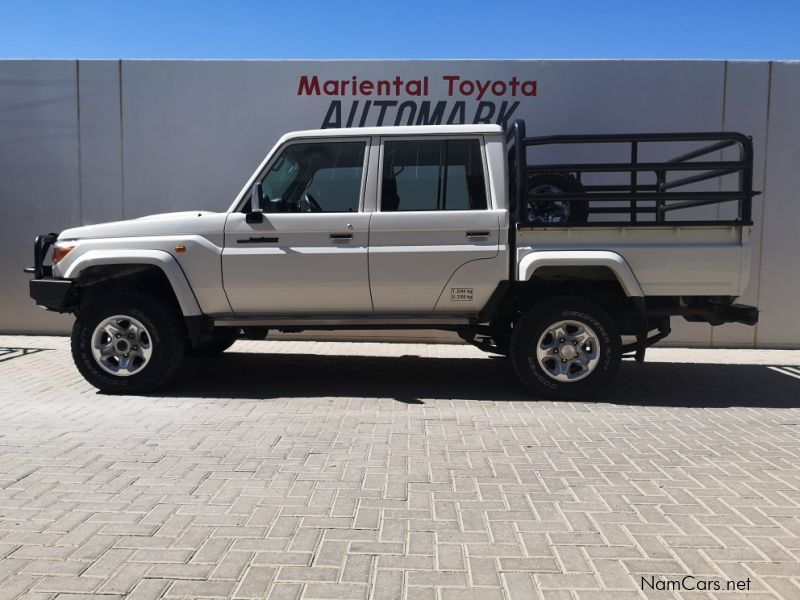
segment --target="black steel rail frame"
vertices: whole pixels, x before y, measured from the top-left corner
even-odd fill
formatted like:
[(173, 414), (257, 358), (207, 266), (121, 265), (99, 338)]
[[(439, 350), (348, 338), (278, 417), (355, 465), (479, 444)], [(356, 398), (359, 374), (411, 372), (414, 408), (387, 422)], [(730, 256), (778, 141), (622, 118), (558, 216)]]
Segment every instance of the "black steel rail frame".
[[(717, 132), (563, 135), (526, 137), (525, 121), (515, 120), (507, 132), (507, 142), (509, 150), (511, 212), (519, 228), (625, 226), (653, 227), (658, 225), (685, 226), (720, 225), (744, 226), (752, 225), (752, 198), (759, 193), (753, 191), (753, 149), (751, 137), (735, 132)], [(534, 146), (573, 144), (621, 144), (630, 144), (630, 162), (542, 164), (528, 165), (527, 149)], [(528, 203), (549, 200), (627, 203), (623, 206), (590, 206), (590, 214), (626, 214), (628, 220), (554, 224), (527, 224), (525, 216)], [(627, 183), (612, 185), (583, 185), (583, 192), (529, 195), (527, 183), (529, 176), (542, 173), (570, 173), (580, 181), (584, 173), (628, 173)], [(675, 221), (667, 220), (667, 214), (678, 210), (728, 202), (738, 202), (737, 218), (733, 220), (693, 220)], [(663, 162), (638, 162), (640, 145), (660, 142), (710, 142), (709, 144)], [(735, 191), (669, 191), (691, 184), (724, 176), (738, 172), (738, 185)], [(739, 160), (693, 160), (733, 146), (739, 146)], [(640, 184), (637, 176), (643, 172), (655, 173), (656, 184)], [(669, 174), (675, 172), (696, 173), (668, 181)], [(641, 214), (655, 214), (654, 220), (639, 220)], [(651, 206), (640, 206), (641, 201), (651, 201)]]

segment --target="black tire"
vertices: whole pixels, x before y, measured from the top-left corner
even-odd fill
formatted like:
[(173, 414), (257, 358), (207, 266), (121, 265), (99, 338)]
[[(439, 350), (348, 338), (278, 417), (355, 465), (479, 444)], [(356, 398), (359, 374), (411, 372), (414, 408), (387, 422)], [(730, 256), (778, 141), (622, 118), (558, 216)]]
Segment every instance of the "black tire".
[(187, 341), (185, 353), (187, 356), (200, 357), (208, 357), (217, 356), (223, 353), (235, 343), (238, 338), (238, 329), (231, 327), (218, 327), (214, 329), (213, 338), (208, 342), (198, 347), (194, 347)]
[[(543, 173), (529, 177), (528, 184), (529, 203), (526, 218), (526, 223), (532, 225), (561, 224), (578, 224), (587, 222), (589, 214), (589, 202), (585, 200), (577, 200), (560, 203), (556, 201), (536, 201), (529, 198), (539, 193), (583, 193), (585, 189), (578, 179), (571, 175), (562, 173)], [(567, 214), (561, 214), (564, 210)]]
[[(99, 298), (79, 313), (72, 330), (71, 348), (74, 361), (79, 371), (86, 380), (102, 392), (113, 394), (137, 394), (149, 392), (165, 384), (176, 372), (184, 355), (185, 341), (185, 327), (176, 309), (151, 295), (137, 292), (111, 294)], [(127, 376), (115, 375), (105, 370), (95, 358), (92, 351), (92, 339), (98, 324), (115, 315), (124, 315), (139, 321), (145, 327), (151, 353), (146, 363), (137, 371)]]
[[(528, 309), (521, 317), (513, 329), (509, 356), (515, 371), (525, 386), (536, 395), (558, 400), (571, 399), (585, 399), (602, 392), (611, 381), (619, 366), (621, 358), (621, 341), (619, 332), (613, 320), (607, 312), (593, 302), (575, 296), (559, 296), (547, 300)], [(563, 355), (574, 351), (562, 347), (569, 344), (569, 339), (563, 344), (547, 335), (552, 326), (563, 321), (577, 323), (592, 330), (595, 342), (585, 348), (580, 344), (576, 344), (577, 355), (589, 355), (598, 358), (592, 369), (585, 369), (578, 360), (564, 360)], [(540, 359), (536, 355), (541, 340), (543, 348), (549, 348), (548, 339), (552, 340), (554, 356)], [(553, 371), (560, 368), (575, 369), (567, 374), (552, 375), (548, 371), (549, 366)], [(573, 381), (557, 380), (556, 376), (577, 378)]]

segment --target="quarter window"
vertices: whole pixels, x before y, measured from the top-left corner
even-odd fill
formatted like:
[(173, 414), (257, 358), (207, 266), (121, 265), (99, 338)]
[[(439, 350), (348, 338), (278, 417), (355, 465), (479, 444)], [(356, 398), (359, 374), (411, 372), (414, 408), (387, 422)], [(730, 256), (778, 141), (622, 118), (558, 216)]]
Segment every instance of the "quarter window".
[(456, 140), (408, 140), (384, 142), (384, 150), (382, 176), (381, 211), (481, 210), (488, 208), (480, 142), (476, 139)]
[(269, 212), (357, 212), (359, 208), (366, 142), (314, 142), (293, 144), (286, 147), (262, 180), (263, 203)]

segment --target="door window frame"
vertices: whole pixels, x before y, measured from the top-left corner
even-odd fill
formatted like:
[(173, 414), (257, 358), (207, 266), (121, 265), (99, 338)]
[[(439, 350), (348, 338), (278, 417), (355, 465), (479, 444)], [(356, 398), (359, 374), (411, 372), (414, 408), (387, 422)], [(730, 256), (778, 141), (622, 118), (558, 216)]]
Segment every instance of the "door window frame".
[[(375, 194), (375, 212), (386, 214), (439, 214), (462, 213), (476, 213), (482, 211), (495, 210), (495, 199), (491, 191), (484, 136), (477, 134), (440, 134), (436, 135), (424, 134), (417, 135), (398, 135), (380, 136), (378, 140), (379, 150), (377, 162), (377, 178)], [(433, 140), (439, 141), (472, 140), (477, 140), (479, 144), (486, 198), (486, 207), (482, 209), (450, 209), (444, 210), (382, 211), (382, 192), (385, 142), (390, 141), (431, 141)]]
[[(367, 182), (369, 173), (370, 157), (370, 152), (372, 145), (371, 136), (322, 136), (320, 137), (299, 137), (288, 140), (275, 149), (268, 161), (251, 181), (254, 183), (262, 180), (278, 159), (289, 146), (300, 144), (319, 143), (329, 143), (362, 142), (364, 146), (364, 153), (362, 165), (362, 177), (359, 187), (359, 197), (357, 214), (365, 212)], [(280, 213), (264, 212), (265, 218), (269, 218), (270, 215), (282, 214), (299, 215), (338, 215), (355, 214), (350, 212), (302, 212)], [(250, 200), (250, 193), (247, 189), (244, 194), (232, 212), (237, 213), (244, 213), (244, 207)]]

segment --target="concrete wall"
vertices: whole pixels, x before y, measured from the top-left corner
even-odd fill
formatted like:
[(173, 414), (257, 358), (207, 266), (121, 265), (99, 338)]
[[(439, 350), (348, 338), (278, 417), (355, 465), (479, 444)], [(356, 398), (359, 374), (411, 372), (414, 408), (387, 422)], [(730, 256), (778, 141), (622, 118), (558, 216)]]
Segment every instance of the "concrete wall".
[[(518, 101), (511, 118), (525, 117), (531, 134), (637, 131), (738, 130), (753, 135), (756, 155), (755, 182), (764, 194), (755, 200), (751, 283), (742, 301), (761, 307), (761, 323), (755, 328), (733, 325), (715, 328), (674, 320), (673, 344), (758, 347), (800, 347), (800, 263), (796, 256), (800, 209), (800, 120), (796, 117), (800, 92), (800, 63), (673, 61), (0, 61), (0, 282), (0, 332), (67, 332), (72, 319), (38, 310), (27, 295), (27, 277), (20, 268), (31, 263), (33, 235), (73, 226), (174, 210), (197, 209), (224, 210), (257, 163), (284, 131), (319, 127), (338, 100), (344, 126), (350, 113), (358, 126), (366, 101), (373, 102), (363, 124), (377, 125), (380, 99), (396, 103), (385, 107), (384, 124), (394, 124), (401, 102), (414, 100), (416, 115), (424, 101), (447, 101), (446, 112), (460, 122), (457, 103), (463, 102), (463, 120), (472, 122), (476, 114), (496, 116)], [(429, 79), (428, 95), (412, 96), (407, 93), (384, 98), (348, 93), (343, 96), (297, 93), (302, 75), (331, 79)], [(488, 95), (479, 100), (456, 89), (450, 95), (444, 75), (479, 80), (536, 80), (536, 96)], [(398, 115), (404, 125), (412, 108)]]

